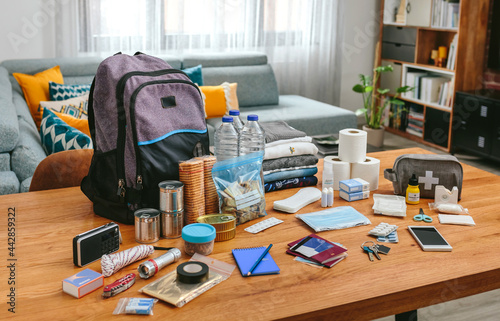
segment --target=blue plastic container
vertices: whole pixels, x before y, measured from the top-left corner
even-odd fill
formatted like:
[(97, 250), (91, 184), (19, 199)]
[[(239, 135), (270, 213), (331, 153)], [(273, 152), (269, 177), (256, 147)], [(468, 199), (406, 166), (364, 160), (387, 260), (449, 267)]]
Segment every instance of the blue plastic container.
[(200, 223), (196, 223), (185, 226), (182, 230), (182, 237), (185, 242), (185, 252), (191, 256), (195, 254), (193, 253), (198, 253), (202, 255), (209, 255), (213, 251), (215, 240), (216, 235), (216, 231), (214, 227), (208, 224)]

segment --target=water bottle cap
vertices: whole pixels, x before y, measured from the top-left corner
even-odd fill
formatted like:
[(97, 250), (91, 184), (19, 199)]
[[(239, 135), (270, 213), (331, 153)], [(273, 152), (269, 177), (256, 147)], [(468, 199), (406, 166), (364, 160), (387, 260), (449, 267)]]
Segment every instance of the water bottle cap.
[(240, 115), (240, 111), (235, 109), (229, 111), (229, 115), (234, 116), (238, 116)]
[(229, 116), (223, 116), (222, 121), (223, 122), (231, 122), (232, 124), (233, 120), (233, 117)]
[(250, 115), (248, 115), (247, 118), (248, 121), (258, 121), (258, 115), (252, 114)]

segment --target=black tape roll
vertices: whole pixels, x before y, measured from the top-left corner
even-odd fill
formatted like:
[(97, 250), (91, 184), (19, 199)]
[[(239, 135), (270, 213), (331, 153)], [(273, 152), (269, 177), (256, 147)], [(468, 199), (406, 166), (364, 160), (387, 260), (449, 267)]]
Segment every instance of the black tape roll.
[(193, 261), (189, 261), (178, 265), (177, 270), (177, 281), (188, 284), (192, 284), (201, 283), (207, 280), (209, 275), (209, 269), (208, 265), (202, 262)]

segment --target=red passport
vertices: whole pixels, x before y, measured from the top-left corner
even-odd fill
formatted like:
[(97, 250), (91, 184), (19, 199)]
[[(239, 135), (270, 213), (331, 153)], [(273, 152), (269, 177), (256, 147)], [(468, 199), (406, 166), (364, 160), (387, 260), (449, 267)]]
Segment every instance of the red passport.
[[(310, 249), (306, 252), (301, 250), (302, 253), (289, 249), (285, 252), (291, 255), (298, 256), (307, 260), (314, 261), (328, 267), (331, 267), (338, 263), (346, 257), (347, 257), (347, 249), (339, 245), (322, 238), (315, 234), (312, 234), (308, 236), (287, 244), (291, 247), (303, 241), (303, 245), (307, 247), (308, 238), (314, 238), (318, 240), (322, 240), (328, 244), (328, 248), (318, 253), (315, 253), (314, 250)], [(315, 254), (310, 256), (305, 255), (304, 253)], [(298, 247), (294, 250), (299, 250), (300, 252), (300, 247)], [(322, 248), (326, 247), (323, 244)]]

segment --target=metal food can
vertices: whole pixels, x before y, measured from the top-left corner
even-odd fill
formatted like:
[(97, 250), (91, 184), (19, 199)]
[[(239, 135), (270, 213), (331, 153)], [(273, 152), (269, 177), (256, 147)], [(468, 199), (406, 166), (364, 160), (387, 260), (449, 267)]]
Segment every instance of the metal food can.
[(181, 181), (169, 180), (167, 181), (163, 181), (159, 183), (159, 210), (163, 212), (172, 213), (183, 211), (184, 207), (183, 194), (183, 189), (184, 185)]
[(183, 210), (182, 210), (175, 213), (161, 212), (161, 237), (169, 239), (175, 238), (179, 238), (182, 234), (182, 230), (184, 221), (184, 214)]
[(142, 243), (153, 243), (158, 241), (160, 233), (160, 213), (158, 210), (151, 208), (145, 208), (134, 211), (135, 221), (135, 238), (137, 242)]

